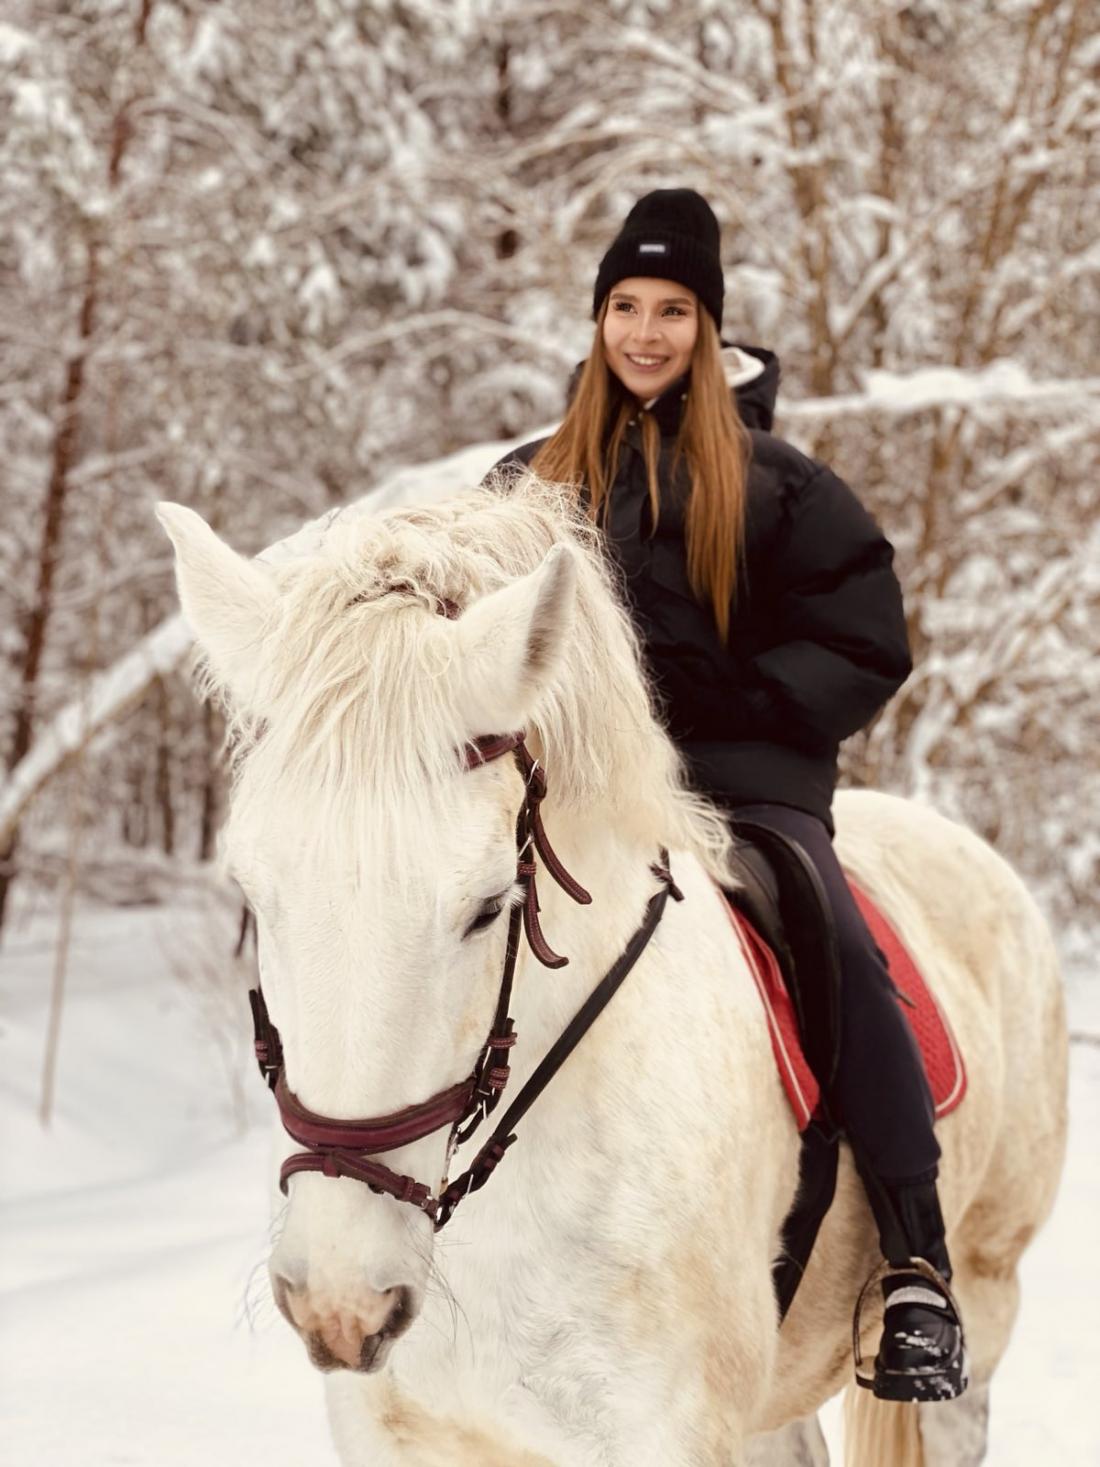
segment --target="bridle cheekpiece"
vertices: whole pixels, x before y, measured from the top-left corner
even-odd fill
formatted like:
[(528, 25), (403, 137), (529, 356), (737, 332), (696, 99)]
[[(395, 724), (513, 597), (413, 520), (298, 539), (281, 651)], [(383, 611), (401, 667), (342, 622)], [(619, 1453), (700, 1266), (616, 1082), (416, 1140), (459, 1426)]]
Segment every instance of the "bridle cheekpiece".
[(250, 993), (258, 1065), (276, 1100), (285, 1131), (305, 1149), (289, 1156), (280, 1167), (280, 1187), (285, 1194), (292, 1174), (309, 1171), (353, 1179), (424, 1211), (441, 1230), (462, 1200), (485, 1184), (515, 1139), (515, 1125), (560, 1068), (640, 956), (659, 921), (668, 897), (683, 899), (669, 872), (666, 852), (651, 868), (662, 884), (648, 904), (645, 917), (617, 961), (591, 994), (530, 1078), (465, 1172), (436, 1193), (426, 1184), (396, 1172), (375, 1158), (449, 1127), (448, 1165), (455, 1149), (469, 1140), (496, 1108), (510, 1078), (510, 1054), (518, 1039), (509, 1011), (522, 931), (535, 957), (547, 968), (562, 968), (569, 960), (550, 949), (540, 926), (536, 879), (539, 857), (557, 884), (578, 904), (589, 904), (592, 897), (565, 869), (547, 839), (539, 809), (548, 789), (543, 769), (528, 751), (522, 733), (475, 738), (466, 748), (463, 765), (469, 771), (512, 753), (524, 778), (525, 796), (516, 824), (517, 880), (523, 891), (522, 900), (511, 908), (505, 959), (492, 1027), (471, 1076), (423, 1101), (383, 1116), (360, 1120), (341, 1120), (319, 1115), (303, 1105), (286, 1084), (281, 1039), (268, 1013), (259, 983)]

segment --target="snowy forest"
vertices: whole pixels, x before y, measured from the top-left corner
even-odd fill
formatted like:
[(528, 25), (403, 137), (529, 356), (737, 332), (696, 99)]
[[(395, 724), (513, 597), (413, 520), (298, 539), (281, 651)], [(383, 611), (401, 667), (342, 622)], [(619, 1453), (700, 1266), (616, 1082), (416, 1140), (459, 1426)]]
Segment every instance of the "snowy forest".
[(846, 778), (919, 795), (973, 824), (1028, 875), (1063, 925), (1094, 925), (1100, 858), (1100, 770), (1094, 737), (1100, 685), (1100, 377), (1099, 43), (1084, 0), (753, 0), (619, 0), (601, 6), (490, 0), (215, 4), (197, 0), (14, 0), (0, 26), (0, 438), (4, 501), (0, 586), (2, 755), (0, 913), (21, 883), (134, 898), (213, 856), (221, 792), (218, 717), (188, 690), (167, 547), (150, 509), (162, 497), (195, 506), (241, 550), (255, 551), (329, 508), (467, 445), (525, 437), (560, 414), (567, 374), (590, 340), (590, 288), (599, 254), (638, 193), (674, 181), (713, 199), (723, 225), (727, 338), (771, 346), (784, 364), (778, 431), (839, 468), (871, 505), (897, 546), (918, 669), (875, 728), (846, 748)]
[[(159, 968), (184, 981), (239, 1130), (265, 1098), (245, 1064), (244, 977), (230, 957), (237, 906), (217, 871), (217, 835), (226, 799), (221, 715), (194, 698), (168, 543), (152, 512), (162, 498), (193, 506), (239, 551), (256, 553), (344, 503), (429, 498), (474, 484), (505, 449), (559, 420), (572, 367), (589, 349), (595, 267), (631, 203), (649, 188), (693, 186), (711, 200), (722, 224), (726, 339), (775, 350), (783, 370), (776, 430), (850, 481), (896, 545), (916, 670), (876, 723), (843, 748), (843, 779), (925, 799), (987, 837), (1031, 885), (1079, 969), (1100, 931), (1100, 35), (1088, 0), (135, 0), (6, 0), (0, 26), (0, 945), (12, 953), (0, 1023), (16, 1156), (35, 1157), (52, 1104), (64, 974), (70, 969), (69, 1119), (53, 1137), (75, 1188), (142, 1173), (149, 1187), (135, 1202), (191, 1240), (189, 1161), (161, 1174), (162, 1147), (182, 1127), (232, 1196), (239, 1163), (201, 1151), (220, 1125), (172, 1031), (157, 1054), (160, 1111), (146, 1073), (131, 1092), (103, 1078), (131, 1014), (165, 1037), (181, 1008), (135, 970), (157, 909), (199, 893), (218, 911), (217, 949), (177, 935)], [(39, 1463), (74, 1462), (51, 1417), (54, 1371), (35, 1292), (10, 1322), (11, 1410), (34, 1404), (15, 1437)], [(80, 1463), (226, 1461), (217, 1407), (195, 1437), (170, 1436), (174, 1386), (167, 1363), (134, 1438), (142, 1452), (90, 1447)], [(102, 1355), (99, 1336), (69, 1340), (83, 1366), (73, 1415), (101, 1410), (102, 1442), (114, 1441), (108, 1377), (130, 1368), (126, 1339), (163, 1339), (136, 1272), (127, 1327)], [(213, 1345), (204, 1380), (222, 1373), (268, 1423), (276, 1464), (307, 1459), (274, 1443), (299, 1398), (243, 1383)], [(23, 1182), (12, 1236), (43, 1280), (54, 1217)], [(56, 1234), (66, 1252), (78, 1226), (110, 1255), (118, 1227), (77, 1210)], [(1100, 1095), (1093, 1004), (1075, 1035), (1094, 1099)], [(1015, 1420), (1011, 1462), (1060, 1459)], [(193, 1277), (172, 1263), (180, 1297), (211, 1293), (208, 1250)], [(1043, 1328), (1016, 1378), (1036, 1381), (1051, 1361)], [(130, 1155), (110, 1152), (120, 1110), (138, 1123)], [(65, 1327), (90, 1329), (100, 1298), (80, 1294)], [(88, 910), (107, 916), (83, 950), (79, 926)], [(125, 971), (129, 1005), (101, 1018)], [(1064, 1421), (1095, 1448), (1083, 1406)], [(219, 1290), (239, 1267), (219, 1247)], [(224, 1194), (204, 1224), (221, 1241)], [(1074, 1202), (1073, 1238), (1091, 1237)]]
[[(1098, 488), (1100, 448), (1097, 39), (1082, 0), (712, 3), (243, 3), (84, 0), (17, 4), (0, 27), (3, 312), (0, 414), (5, 510), (2, 542), (3, 898), (20, 879), (120, 891), (152, 856), (188, 863), (212, 857), (220, 793), (218, 724), (188, 693), (178, 638), (160, 654), (152, 638), (174, 609), (167, 548), (150, 512), (158, 497), (193, 504), (240, 548), (254, 551), (335, 504), (367, 494), (396, 469), (480, 441), (519, 437), (556, 417), (571, 364), (587, 350), (590, 284), (601, 249), (636, 194), (674, 180), (713, 198), (724, 225), (727, 336), (777, 349), (785, 369), (780, 430), (856, 483), (897, 544), (918, 670), (874, 730), (846, 752), (848, 778), (923, 795), (969, 821), (1038, 881), (1060, 918), (1092, 919), (1100, 864), (1100, 771), (1093, 739), (1100, 679)], [(91, 716), (99, 675), (145, 644), (147, 670)]]

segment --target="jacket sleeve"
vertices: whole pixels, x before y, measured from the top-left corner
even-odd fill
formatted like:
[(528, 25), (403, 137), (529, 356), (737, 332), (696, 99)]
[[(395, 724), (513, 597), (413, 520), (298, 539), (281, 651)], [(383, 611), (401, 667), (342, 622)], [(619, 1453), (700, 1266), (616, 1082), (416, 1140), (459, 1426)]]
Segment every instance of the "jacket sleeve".
[(900, 586), (893, 568), (893, 548), (851, 489), (827, 468), (818, 468), (794, 496), (789, 524), (779, 544), (772, 574), (775, 623), (771, 647), (751, 659), (752, 679), (746, 693), (760, 721), (795, 743), (824, 748), (834, 745), (866, 725), (906, 679), (912, 668)]

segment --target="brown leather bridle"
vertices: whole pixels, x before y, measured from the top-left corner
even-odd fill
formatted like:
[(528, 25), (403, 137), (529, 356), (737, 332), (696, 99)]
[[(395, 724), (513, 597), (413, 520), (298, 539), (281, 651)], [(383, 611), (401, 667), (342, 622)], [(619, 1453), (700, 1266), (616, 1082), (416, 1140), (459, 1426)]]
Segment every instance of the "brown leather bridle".
[(525, 783), (525, 799), (516, 822), (517, 877), (524, 898), (511, 909), (505, 960), (492, 1029), (470, 1077), (422, 1102), (384, 1116), (361, 1120), (337, 1120), (309, 1111), (286, 1085), (281, 1039), (268, 1014), (259, 983), (249, 994), (255, 1030), (255, 1050), (261, 1073), (275, 1094), (284, 1128), (305, 1150), (289, 1156), (280, 1168), (280, 1187), (286, 1193), (290, 1176), (301, 1170), (354, 1179), (427, 1212), (439, 1230), (448, 1222), (461, 1200), (484, 1185), (516, 1137), (514, 1127), (560, 1068), (633, 967), (659, 923), (668, 897), (683, 899), (670, 874), (666, 851), (651, 868), (661, 883), (647, 905), (645, 916), (624, 950), (538, 1066), (467, 1170), (435, 1196), (431, 1188), (376, 1161), (375, 1156), (424, 1138), (449, 1125), (448, 1165), (456, 1147), (466, 1142), (496, 1108), (510, 1076), (509, 1054), (518, 1039), (509, 1011), (522, 927), (534, 955), (548, 968), (561, 968), (569, 960), (552, 952), (540, 928), (536, 853), (560, 887), (576, 902), (587, 905), (592, 898), (566, 871), (547, 840), (539, 810), (547, 790), (543, 770), (527, 750), (522, 733), (478, 738), (468, 746), (464, 765), (468, 771), (513, 752)]

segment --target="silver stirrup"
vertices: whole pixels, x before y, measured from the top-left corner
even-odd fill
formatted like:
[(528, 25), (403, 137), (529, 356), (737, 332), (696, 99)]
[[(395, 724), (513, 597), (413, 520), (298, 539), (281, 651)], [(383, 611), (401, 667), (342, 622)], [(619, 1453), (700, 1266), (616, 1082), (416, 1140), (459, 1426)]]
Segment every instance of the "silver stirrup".
[(917, 1273), (933, 1283), (953, 1309), (960, 1333), (960, 1346), (966, 1350), (960, 1311), (956, 1300), (946, 1281), (936, 1268), (924, 1259), (915, 1257), (909, 1259), (907, 1264), (898, 1267), (885, 1260), (874, 1270), (864, 1285), (858, 1297), (853, 1316), (853, 1350), (857, 1385), (873, 1390), (874, 1375), (861, 1370), (864, 1362), (861, 1345), (861, 1333), (862, 1317), (866, 1302), (874, 1287), (888, 1277), (905, 1273)]

